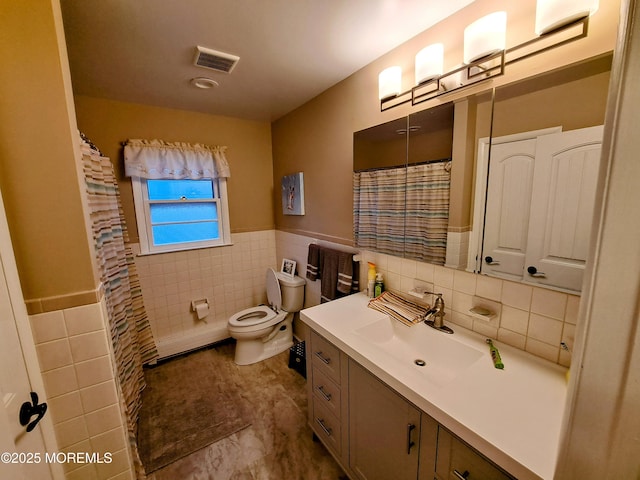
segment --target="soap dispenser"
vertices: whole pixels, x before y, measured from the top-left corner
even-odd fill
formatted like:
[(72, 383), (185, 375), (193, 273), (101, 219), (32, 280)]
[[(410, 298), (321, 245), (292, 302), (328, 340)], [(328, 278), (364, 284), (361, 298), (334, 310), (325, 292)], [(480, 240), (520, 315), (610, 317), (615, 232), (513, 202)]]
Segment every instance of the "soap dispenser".
[(376, 276), (374, 287), (374, 298), (379, 296), (380, 295), (381, 295), (384, 290), (383, 276), (382, 273), (377, 273)]

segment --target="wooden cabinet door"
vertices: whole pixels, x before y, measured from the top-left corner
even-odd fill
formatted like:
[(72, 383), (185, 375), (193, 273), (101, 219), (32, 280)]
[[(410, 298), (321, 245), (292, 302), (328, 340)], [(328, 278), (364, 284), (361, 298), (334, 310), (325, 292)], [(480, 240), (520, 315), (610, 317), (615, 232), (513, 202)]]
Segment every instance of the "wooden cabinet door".
[(438, 435), (437, 458), (435, 480), (514, 480), (513, 478), (480, 455), (468, 446), (455, 437), (441, 426)]
[(421, 415), (420, 411), (354, 361), (349, 359), (349, 438), (350, 468), (359, 478), (368, 480), (407, 479), (416, 480), (418, 472), (418, 461)]

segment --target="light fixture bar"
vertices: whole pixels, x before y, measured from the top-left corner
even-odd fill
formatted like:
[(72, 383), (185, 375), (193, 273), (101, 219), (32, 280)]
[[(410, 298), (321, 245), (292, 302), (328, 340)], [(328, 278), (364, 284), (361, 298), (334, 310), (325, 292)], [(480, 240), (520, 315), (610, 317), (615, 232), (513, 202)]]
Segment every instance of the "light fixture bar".
[[(412, 95), (412, 105), (416, 105), (437, 97), (446, 94), (459, 90), (488, 79), (499, 76), (504, 74), (505, 60), (505, 51), (503, 50), (471, 63), (455, 69), (420, 85), (415, 86), (411, 91)], [(446, 80), (454, 78), (462, 73), (463, 80), (459, 85), (451, 87)]]
[[(474, 85), (478, 83), (504, 74), (506, 66), (583, 38), (587, 38), (588, 32), (589, 17), (587, 16), (513, 47), (503, 50), (460, 67), (413, 87), (409, 90), (392, 97), (380, 100), (381, 112), (404, 104), (410, 101), (412, 106), (455, 91)], [(447, 85), (447, 79), (451, 80), (461, 73), (464, 79), (456, 86)]]
[[(506, 57), (505, 64), (508, 65), (530, 57), (567, 44), (582, 38), (586, 38), (588, 33), (589, 16), (587, 16), (568, 24), (560, 27), (533, 39), (513, 47), (506, 49), (505, 53)], [(571, 35), (563, 39), (562, 37), (568, 33)], [(550, 44), (549, 40), (553, 38), (554, 40)], [(571, 33), (572, 30), (578, 30), (577, 32)], [(538, 46), (531, 49), (529, 49), (533, 46)]]
[(412, 101), (412, 90), (408, 90), (395, 96), (383, 99), (380, 100), (381, 109), (379, 110), (382, 112), (401, 105)]

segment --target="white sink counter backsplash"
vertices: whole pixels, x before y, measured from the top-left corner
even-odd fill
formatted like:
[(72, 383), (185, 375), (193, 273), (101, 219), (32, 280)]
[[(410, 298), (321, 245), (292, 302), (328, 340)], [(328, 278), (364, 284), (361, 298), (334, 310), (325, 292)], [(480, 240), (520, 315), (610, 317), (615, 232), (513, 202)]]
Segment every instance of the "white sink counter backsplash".
[[(335, 345), (445, 427), (521, 480), (532, 478), (553, 479), (566, 394), (566, 368), (496, 341), (504, 364), (504, 370), (495, 369), (484, 336), (448, 322), (456, 333), (449, 335), (432, 329), (422, 323), (408, 327), (367, 306), (369, 299), (364, 292), (303, 310), (300, 316), (303, 322)], [(418, 355), (428, 363), (425, 367), (416, 366), (411, 359)], [(430, 378), (429, 367), (434, 369)]]
[[(362, 250), (360, 268), (361, 290), (366, 290), (367, 262), (376, 263), (377, 271), (384, 274), (385, 287), (405, 294), (413, 288), (415, 279), (431, 284), (443, 295), (446, 309), (445, 324), (450, 325), (459, 325), (565, 367), (570, 365), (571, 353), (560, 348), (563, 341), (572, 349), (580, 300), (579, 296), (524, 284), (402, 258), (370, 251)], [(283, 256), (297, 261), (298, 274), (305, 279), (308, 244), (319, 242), (315, 238), (277, 230), (276, 235), (276, 255), (279, 261)], [(467, 313), (475, 296), (501, 303), (501, 314), (490, 322), (474, 319)], [(307, 281), (305, 307), (319, 303), (320, 282)], [(432, 303), (432, 298), (425, 298), (427, 302)], [(336, 248), (345, 247), (335, 243)]]

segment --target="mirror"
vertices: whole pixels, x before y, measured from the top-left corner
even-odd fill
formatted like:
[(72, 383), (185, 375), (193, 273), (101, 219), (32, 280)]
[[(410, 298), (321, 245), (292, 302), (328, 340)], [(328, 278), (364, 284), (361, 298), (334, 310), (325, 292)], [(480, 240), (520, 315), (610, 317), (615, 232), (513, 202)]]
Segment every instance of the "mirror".
[[(401, 183), (395, 190), (397, 205), (392, 209), (389, 203), (373, 198), (359, 206), (354, 202), (354, 232), (358, 232), (360, 217), (355, 213), (359, 209), (372, 215), (367, 228), (356, 234), (356, 247), (441, 264), (441, 262), (413, 256), (405, 235), (410, 222), (406, 205), (400, 201), (409, 194), (406, 183), (409, 164), (452, 158), (445, 266), (567, 291), (573, 293), (579, 292), (589, 235), (591, 217), (588, 202), (580, 202), (580, 193), (593, 188), (597, 173), (592, 142), (573, 149), (591, 161), (583, 166), (564, 167), (553, 171), (547, 182), (539, 180), (534, 191), (535, 176), (531, 164), (525, 168), (515, 162), (504, 169), (495, 167), (502, 161), (496, 158), (512, 140), (519, 141), (532, 137), (537, 145), (539, 137), (589, 128), (603, 124), (612, 55), (605, 55), (562, 69), (467, 97), (354, 133), (354, 173), (376, 169), (387, 170), (387, 180)], [(529, 221), (532, 217), (530, 199), (535, 198), (548, 203), (534, 211), (533, 218), (544, 218), (543, 224), (556, 224), (567, 228), (549, 234), (542, 228), (530, 228)], [(511, 207), (503, 210), (494, 205), (496, 184), (515, 186), (502, 204)], [(563, 286), (550, 273), (558, 264), (569, 267), (569, 282)], [(524, 253), (530, 235), (542, 248), (543, 254), (533, 260)], [(501, 244), (485, 245), (485, 232), (502, 232)], [(501, 268), (510, 263), (517, 250), (520, 254), (515, 273)], [(518, 169), (527, 171), (530, 176), (526, 181), (514, 176)], [(521, 156), (506, 154), (507, 159), (536, 158), (530, 152)], [(573, 184), (573, 196), (567, 197), (563, 186)], [(488, 225), (485, 225), (485, 199), (488, 203)], [(576, 185), (576, 178), (586, 179), (584, 185)], [(556, 207), (549, 207), (548, 198), (556, 202)], [(376, 235), (383, 239), (376, 243), (372, 240)], [(501, 252), (505, 259), (496, 259)], [(488, 179), (491, 187), (487, 193)]]
[(449, 202), (450, 162), (452, 154), (454, 103), (446, 103), (354, 134), (354, 234), (357, 247), (438, 264), (445, 264)]
[(486, 138), (479, 140), (473, 234), (476, 238), (476, 254), (471, 253), (470, 270), (485, 274), (575, 293), (580, 291), (589, 242), (600, 156), (611, 60), (610, 54), (531, 79), (497, 88), (495, 92), (491, 142)]
[(398, 256), (404, 256), (405, 185), (406, 181), (408, 119), (404, 117), (354, 133), (354, 235), (355, 245), (360, 248)]

